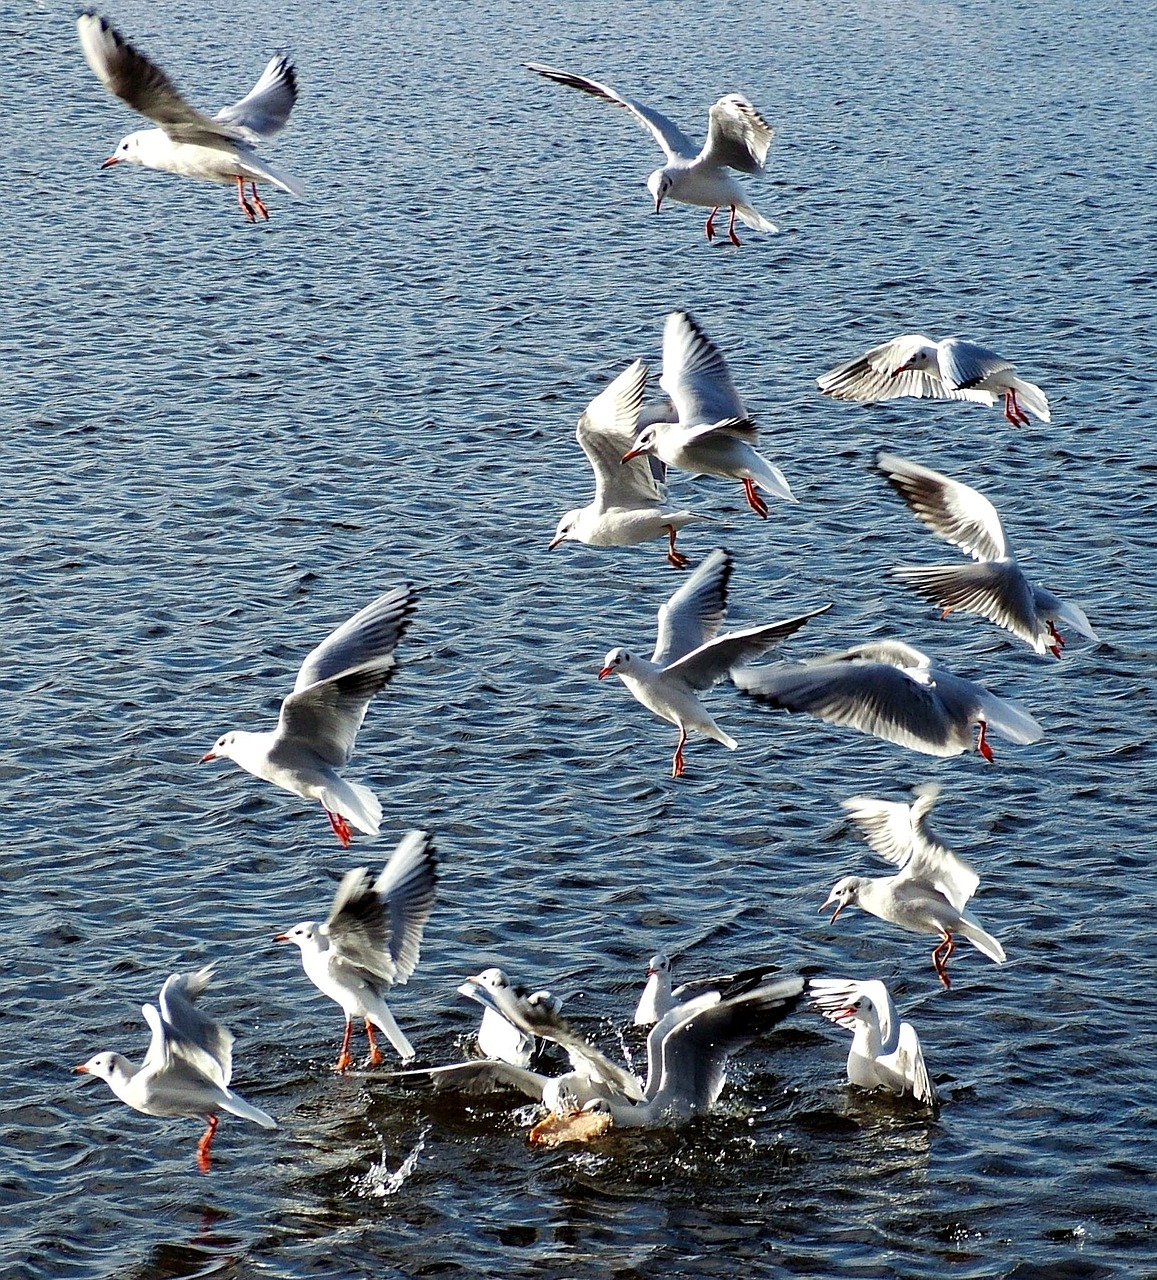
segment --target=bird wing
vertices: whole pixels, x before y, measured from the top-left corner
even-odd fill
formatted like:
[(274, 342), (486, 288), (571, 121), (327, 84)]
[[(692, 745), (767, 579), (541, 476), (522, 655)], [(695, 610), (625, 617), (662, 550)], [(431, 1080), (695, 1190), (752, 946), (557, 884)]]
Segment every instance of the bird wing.
[(215, 120), (241, 131), (252, 141), (273, 136), (284, 128), (297, 98), (297, 85), (295, 69), (291, 61), (285, 56), (277, 55), (270, 60), (257, 82), (247, 95), (234, 104), (223, 108), (217, 113)]
[(279, 730), (285, 737), (299, 739), (332, 766), (340, 767), (349, 761), (370, 700), (390, 681), (396, 664), (393, 651), (405, 630), (417, 598), (409, 583), (385, 593), (343, 624), (308, 654), (297, 676), (294, 691), (282, 702)]
[(705, 643), (668, 667), (672, 674), (678, 673), (694, 690), (705, 690), (730, 673), (733, 669), (767, 652), (777, 644), (799, 630), (812, 618), (832, 608), (830, 604), (802, 615), (776, 623), (729, 633)]
[(665, 321), (663, 343), (663, 365), (660, 386), (672, 398), (681, 427), (688, 428), (734, 419), (745, 420), (748, 416), (742, 400), (734, 385), (726, 362), (720, 350), (687, 312), (670, 312)]
[(732, 677), (737, 687), (769, 705), (793, 712), (804, 712), (933, 756), (953, 756), (971, 748), (970, 722), (949, 716), (927, 667), (907, 660), (902, 667), (884, 658), (922, 656), (908, 645), (887, 642), (864, 646), (833, 657), (797, 664), (779, 663), (769, 667), (736, 669)]
[(914, 566), (895, 566), (890, 571), (891, 575), (915, 593), (946, 611), (971, 612), (985, 618), (1024, 640), (1042, 655), (1053, 641), (1047, 626), (1038, 613), (1039, 588), (1034, 588), (1014, 559), (995, 561), (965, 562), (949, 565)]
[(374, 889), (389, 915), (389, 948), (395, 971), (394, 981), (401, 984), (406, 982), (418, 963), (422, 935), (435, 903), (437, 879), (437, 856), (432, 837), (424, 831), (412, 831), (402, 838), (374, 885)]
[(726, 610), (728, 585), (733, 567), (732, 555), (725, 549), (714, 549), (702, 562), (686, 581), (659, 609), (656, 647), (651, 661), (662, 667), (671, 665), (714, 639), (719, 632)]
[(927, 1070), (918, 1036), (910, 1023), (902, 1022), (899, 1027), (898, 1044), (893, 1060), (895, 1068), (911, 1089), (916, 1100), (934, 1108), (939, 1105), (938, 1096)]
[(670, 161), (680, 158), (691, 159), (696, 155), (696, 148), (674, 123), (660, 113), (622, 95), (594, 80), (537, 63), (525, 63), (526, 68), (556, 83), (577, 89), (609, 103), (626, 108), (643, 126), (649, 130)]
[(517, 1089), (535, 1100), (541, 1100), (547, 1077), (526, 1069), (495, 1059), (482, 1059), (434, 1067), (386, 1073), (378, 1078), (390, 1079), (423, 1078), (428, 1080), (437, 1091), (450, 1090), (470, 1095), (481, 1095), (507, 1088)]
[(166, 1051), (170, 1061), (178, 1058), (221, 1087), (227, 1088), (232, 1072), (232, 1048), (235, 1037), (231, 1031), (198, 1010), (194, 1004), (210, 983), (214, 974), (214, 965), (209, 965), (191, 974), (174, 973), (167, 978), (160, 992), (159, 1001)]
[(897, 890), (907, 883), (930, 886), (945, 897), (958, 912), (962, 912), (979, 885), (979, 876), (970, 865), (950, 850), (920, 832), (913, 844), (911, 856), (894, 879)]
[(768, 148), (774, 135), (772, 129), (753, 105), (741, 96), (732, 94), (721, 98), (709, 109), (709, 125), (707, 141), (698, 159), (706, 164), (729, 167), (745, 172), (754, 173), (763, 169)]
[(919, 519), (938, 536), (963, 550), (976, 560), (987, 561), (1002, 559), (1010, 555), (1007, 540), (998, 514), (991, 502), (976, 490), (939, 472), (886, 452), (877, 453), (877, 466)]
[(214, 121), (186, 103), (163, 70), (131, 45), (107, 20), (91, 9), (85, 9), (77, 19), (78, 35), (87, 63), (107, 89), (136, 111), (154, 122), (174, 141), (232, 150), (245, 137), (238, 128), (220, 120)]
[(628, 508), (651, 507), (665, 499), (665, 490), (653, 475), (649, 457), (642, 456), (623, 462), (623, 456), (633, 448), (648, 372), (647, 365), (637, 359), (590, 403), (578, 421), (576, 437), (593, 469), (596, 483), (596, 502), (601, 508), (617, 507)]
[(937, 345), (940, 373), (946, 387), (952, 391), (966, 390), (994, 373), (1013, 369), (1013, 364), (995, 352), (978, 344), (960, 338), (946, 338)]
[(817, 385), (823, 393), (836, 399), (864, 403), (903, 397), (967, 400), (993, 405), (996, 399), (993, 393), (947, 386), (937, 372), (929, 370), (897, 370), (921, 345), (933, 346), (929, 339), (917, 334), (906, 334), (874, 347), (862, 355), (837, 366), (817, 378)]
[(866, 796), (854, 796), (842, 802), (842, 806), (860, 829), (870, 847), (881, 857), (894, 865), (901, 866), (906, 864), (917, 842), (930, 840), (923, 822), (939, 796), (940, 786), (931, 782), (915, 789), (916, 800), (912, 802), (892, 802)]

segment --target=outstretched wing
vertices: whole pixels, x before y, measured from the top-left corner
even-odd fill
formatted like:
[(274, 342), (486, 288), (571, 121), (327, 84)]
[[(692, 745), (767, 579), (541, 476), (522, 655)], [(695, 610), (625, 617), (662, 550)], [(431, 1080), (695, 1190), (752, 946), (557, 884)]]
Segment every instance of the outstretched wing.
[(997, 512), (991, 502), (976, 490), (939, 472), (886, 452), (877, 454), (877, 466), (919, 519), (938, 536), (963, 550), (977, 560), (988, 561), (1009, 556), (1007, 541)]
[(577, 425), (576, 437), (592, 467), (596, 483), (596, 503), (603, 508), (616, 507), (625, 508), (652, 507), (665, 498), (664, 488), (654, 477), (649, 456), (642, 456), (623, 462), (623, 456), (633, 448), (648, 372), (647, 365), (637, 359), (606, 388), (588, 404)]
[(835, 367), (817, 379), (817, 385), (823, 393), (836, 399), (865, 403), (904, 397), (969, 400), (992, 405), (996, 398), (993, 393), (948, 386), (937, 370), (904, 369), (900, 368), (921, 346), (934, 347), (930, 340), (920, 334), (905, 334), (871, 349), (864, 354)]
[(733, 94), (722, 97), (710, 108), (708, 137), (699, 159), (710, 165), (725, 166), (751, 173), (760, 171), (764, 166), (769, 145), (773, 137), (773, 130), (753, 105), (741, 96)]
[(728, 633), (711, 641), (669, 666), (668, 670), (679, 675), (694, 689), (705, 690), (736, 668), (760, 656), (799, 630), (812, 618), (832, 608), (830, 604), (802, 615), (778, 623)]
[(709, 554), (683, 585), (659, 610), (657, 641), (652, 662), (665, 667), (688, 655), (715, 638), (722, 624), (726, 609), (728, 583), (734, 566), (731, 555), (726, 549), (716, 549)]
[[(687, 312), (678, 311), (668, 314), (664, 327), (663, 350), (663, 367), (660, 384), (671, 398), (677, 412), (679, 424), (686, 429), (733, 420), (747, 420), (747, 412), (732, 379), (726, 362), (720, 350)], [(754, 433), (754, 425), (749, 423), (749, 429)]]
[(283, 55), (276, 55), (270, 60), (258, 81), (247, 95), (234, 104), (221, 109), (214, 119), (242, 131), (252, 141), (273, 136), (284, 128), (297, 98), (298, 90), (295, 69), (291, 61)]

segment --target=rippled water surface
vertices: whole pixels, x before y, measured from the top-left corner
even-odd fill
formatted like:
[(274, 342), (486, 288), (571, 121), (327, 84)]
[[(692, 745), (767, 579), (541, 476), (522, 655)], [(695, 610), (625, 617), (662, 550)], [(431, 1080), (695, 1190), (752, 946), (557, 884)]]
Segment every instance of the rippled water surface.
[[(135, 122), (84, 67), (69, 5), (21, 1), (0, 19), (8, 50), (2, 235), (10, 264), (3, 333), (1, 769), (5, 798), (1, 1269), (14, 1277), (486, 1276), (1157, 1276), (1154, 1260), (1154, 596), (1155, 24), (1144, 6), (982, 3), (491, 5), (117, 3), (111, 15), (205, 108), (240, 97), (274, 49), (289, 48), (301, 68), (299, 109), (268, 155), (309, 187), (303, 202), (272, 191), (268, 226), (246, 226), (226, 188), (96, 166)], [(884, 977), (917, 1027), (945, 1103), (939, 1118), (843, 1086), (844, 1034), (803, 1011), (737, 1061), (721, 1111), (684, 1132), (617, 1135), (587, 1150), (533, 1151), (513, 1109), (330, 1075), (342, 1018), (270, 936), (326, 909), (334, 877), (419, 824), (435, 831), (445, 867), (418, 974), (391, 1003), (426, 1062), (460, 1053), (474, 1021), (454, 987), (486, 963), (564, 995), (570, 1015), (615, 1052), (648, 953), (665, 947), (688, 975), (770, 958), (821, 973)], [(740, 749), (694, 740), (683, 781), (667, 777), (674, 733), (595, 671), (613, 643), (649, 643), (657, 607), (678, 582), (659, 546), (545, 549), (561, 510), (586, 502), (590, 478), (572, 431), (584, 403), (636, 355), (657, 364), (663, 314), (687, 306), (718, 342), (800, 504), (756, 520), (736, 484), (675, 476), (675, 496), (719, 517), (680, 539), (696, 560), (720, 543), (736, 554), (730, 619), (752, 625), (834, 601), (784, 652), (796, 656), (899, 635), (1029, 706), (1048, 731), (1040, 744), (941, 761), (761, 707), (720, 686), (710, 704)], [(395, 682), (370, 712), (351, 771), (384, 799), (383, 837), (342, 853), (315, 807), (199, 757), (222, 730), (272, 717), (306, 649), (380, 590), (408, 577), (421, 597)], [(881, 445), (967, 478), (993, 498), (1032, 575), (1085, 607), (1104, 640), (1053, 664), (978, 619), (938, 617), (883, 576), (889, 564), (950, 559), (870, 469)], [(1009, 952), (1003, 968), (962, 951), (952, 992), (938, 990), (923, 941), (851, 911), (833, 927), (815, 911), (838, 875), (882, 871), (842, 821), (839, 800), (861, 791), (896, 797), (927, 778), (944, 784), (938, 830), (982, 872), (978, 914)], [(205, 1004), (238, 1032), (236, 1087), (283, 1124), (273, 1135), (226, 1117), (209, 1177), (195, 1170), (195, 1122), (143, 1118), (67, 1069), (102, 1047), (144, 1052), (140, 1009), (170, 972), (216, 959), (222, 975)], [(599, 76), (700, 132), (715, 96), (745, 91), (777, 128), (766, 174), (748, 189), (783, 234), (709, 248), (695, 209), (651, 210), (643, 182), (659, 153), (625, 114), (522, 71), (528, 58)], [(983, 339), (1049, 391), (1054, 423), (1015, 430), (981, 407), (904, 402), (864, 410), (818, 397), (814, 376), (876, 341), (911, 329)]]

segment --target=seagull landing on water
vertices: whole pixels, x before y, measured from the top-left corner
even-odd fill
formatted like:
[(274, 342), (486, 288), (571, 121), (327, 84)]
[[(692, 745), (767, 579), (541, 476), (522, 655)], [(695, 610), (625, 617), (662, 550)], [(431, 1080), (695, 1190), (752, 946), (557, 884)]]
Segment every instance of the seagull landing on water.
[[(666, 509), (666, 486), (653, 474), (651, 458), (622, 462), (623, 454), (633, 448), (648, 371), (645, 364), (637, 359), (588, 405), (578, 421), (576, 436), (594, 471), (596, 486), (595, 500), (586, 507), (570, 511), (562, 517), (548, 549), (552, 550), (568, 540), (595, 546), (628, 546), (666, 536), (668, 541), (667, 559), (672, 566), (682, 569), (690, 563), (676, 548), (676, 533), (692, 521), (712, 519), (691, 511)], [(664, 466), (655, 459), (654, 464), (662, 475)]]
[(928, 468), (882, 451), (877, 456), (878, 468), (919, 519), (937, 535), (972, 556), (975, 564), (893, 568), (892, 574), (917, 593), (943, 609), (942, 620), (955, 610), (979, 614), (1030, 644), (1039, 655), (1050, 651), (1059, 660), (1066, 641), (1055, 625), (1059, 621), (1095, 643), (1099, 640), (1083, 610), (1029, 581), (1012, 555), (997, 510), (979, 491)]
[(200, 763), (226, 757), (255, 776), (323, 806), (335, 835), (345, 848), (352, 839), (351, 825), (369, 836), (378, 834), (383, 809), (372, 790), (342, 778), (337, 770), (349, 762), (370, 700), (386, 686), (396, 667), (394, 651), (407, 626), (417, 596), (408, 582), (382, 595), (343, 624), (308, 654), (297, 676), (293, 692), (282, 703), (277, 729), (265, 732), (233, 731), (222, 735)]
[(345, 1032), (335, 1071), (346, 1071), (352, 1060), (349, 1051), (354, 1017), (363, 1018), (370, 1049), (370, 1065), (378, 1065), (383, 1058), (374, 1040), (373, 1026), (385, 1034), (403, 1060), (411, 1059), (415, 1052), (384, 1001), (384, 994), (391, 986), (405, 984), (418, 964), (422, 934), (435, 902), (437, 861), (431, 836), (416, 830), (403, 838), (375, 881), (366, 867), (355, 868), (344, 875), (325, 923), (302, 922), (273, 940), (298, 944), (305, 973), (319, 990), (341, 1006), (345, 1014)]
[(721, 351), (686, 311), (668, 314), (664, 327), (662, 387), (671, 399), (671, 408), (651, 410), (652, 421), (640, 431), (632, 447), (622, 458), (624, 464), (643, 454), (653, 455), (667, 465), (694, 475), (706, 474), (742, 481), (748, 506), (764, 520), (769, 510), (755, 486), (791, 504), (797, 502), (782, 471), (754, 449), (759, 434), (736, 389)]
[(886, 985), (879, 980), (811, 979), (807, 986), (808, 997), (827, 1020), (853, 1031), (853, 1039), (847, 1062), (848, 1082), (858, 1087), (868, 1089), (883, 1088), (900, 1095), (910, 1094), (918, 1101), (934, 1109), (938, 1106), (938, 1097), (927, 1071), (918, 1036), (910, 1023), (902, 1021)]
[[(161, 68), (135, 49), (109, 22), (90, 8), (78, 17), (78, 34), (87, 63), (108, 90), (132, 108), (161, 127), (128, 134), (101, 167), (107, 168), (122, 162), (223, 184), (236, 183), (238, 203), (250, 223), (270, 216), (257, 191), (256, 181), (271, 182), (295, 197), (303, 195), (303, 185), (256, 155), (255, 144), (282, 131), (298, 95), (293, 63), (281, 55), (272, 58), (250, 93), (210, 119), (186, 103)], [(252, 197), (245, 196), (247, 183)]]
[(1011, 362), (979, 344), (953, 337), (936, 342), (918, 334), (904, 334), (822, 375), (816, 382), (822, 392), (837, 399), (866, 403), (903, 397), (968, 400), (992, 406), (1003, 396), (1005, 418), (1014, 425), (1029, 425), (1025, 408), (1047, 424), (1051, 419), (1047, 400), (1040, 387), (1014, 376)]
[(708, 140), (700, 150), (667, 117), (591, 79), (535, 63), (525, 63), (525, 67), (558, 84), (577, 89), (614, 105), (624, 107), (651, 133), (667, 157), (667, 164), (650, 175), (647, 185), (659, 213), (664, 199), (710, 208), (704, 231), (709, 242), (716, 234), (714, 220), (719, 208), (730, 207), (729, 240), (735, 246), (741, 244), (735, 232), (736, 217), (755, 230), (777, 232), (776, 226), (757, 212), (747, 201), (740, 185), (725, 171), (729, 168), (752, 174), (762, 171), (774, 132), (752, 104), (736, 93), (722, 97), (709, 110)]
[(144, 1060), (136, 1067), (117, 1052), (101, 1052), (73, 1070), (103, 1079), (119, 1099), (140, 1113), (156, 1117), (204, 1118), (208, 1127), (197, 1147), (198, 1162), (203, 1173), (210, 1170), (210, 1147), (219, 1122), (217, 1113), (223, 1110), (272, 1130), (278, 1122), (231, 1091), (233, 1033), (196, 1009), (195, 1003), (213, 979), (214, 968), (211, 964), (192, 974), (171, 974), (160, 991), (159, 1008), (148, 1003), (141, 1008), (152, 1035)]
[(930, 836), (925, 821), (941, 789), (935, 784), (925, 784), (914, 789), (915, 800), (911, 804), (884, 801), (862, 795), (842, 803), (874, 852), (900, 868), (896, 876), (881, 878), (845, 877), (836, 883), (819, 911), (834, 905), (833, 923), (847, 906), (856, 905), (867, 912), (910, 931), (940, 935), (940, 941), (931, 954), (935, 971), (945, 990), (952, 986), (945, 966), (955, 949), (954, 934), (960, 934), (998, 965), (1007, 958), (999, 941), (986, 932), (965, 907), (979, 885), (979, 877), (973, 868)]
[(659, 611), (657, 644), (650, 661), (621, 647), (607, 652), (598, 680), (617, 674), (638, 702), (663, 719), (678, 726), (680, 735), (672, 765), (672, 777), (680, 777), (684, 771), (683, 749), (692, 729), (734, 750), (739, 744), (716, 725), (698, 697), (742, 664), (766, 652), (779, 641), (793, 634), (830, 605), (782, 622), (718, 635), (726, 610), (728, 585), (734, 563), (730, 552), (716, 548)]

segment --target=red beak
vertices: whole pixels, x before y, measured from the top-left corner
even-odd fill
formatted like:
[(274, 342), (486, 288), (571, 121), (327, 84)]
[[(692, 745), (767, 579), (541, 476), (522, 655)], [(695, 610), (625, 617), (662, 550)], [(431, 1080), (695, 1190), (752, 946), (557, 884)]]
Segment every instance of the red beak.
[(100, 169), (104, 170), (120, 162), (117, 156), (111, 156), (100, 164)]
[(276, 942), (286, 942), (291, 941), (286, 933), (281, 933), (274, 936), (273, 941)]
[(621, 463), (624, 463), (634, 458), (641, 456), (644, 451), (639, 449), (632, 449), (622, 456)]
[(90, 1074), (89, 1067), (85, 1064), (81, 1064), (72, 1069), (74, 1073), (79, 1073)]
[[(831, 918), (831, 922), (835, 922), (841, 912), (846, 904), (841, 902), (837, 902), (836, 908)], [(822, 904), (818, 911), (822, 912), (836, 900), (830, 898)]]
[(597, 677), (600, 681), (606, 677), (612, 674), (614, 669), (607, 665), (600, 670)]
[(656, 197), (655, 204), (655, 212), (660, 213), (663, 197), (662, 193)]
[(200, 758), (199, 763), (205, 763), (214, 760), (218, 758), (214, 752), (209, 751)]

